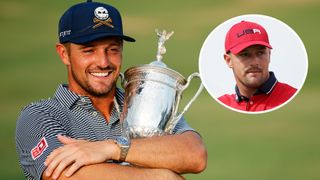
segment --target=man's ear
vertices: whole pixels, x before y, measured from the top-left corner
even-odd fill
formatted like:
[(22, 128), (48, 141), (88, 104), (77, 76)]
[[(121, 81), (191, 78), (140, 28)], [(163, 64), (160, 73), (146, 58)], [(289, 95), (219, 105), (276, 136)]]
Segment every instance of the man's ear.
[(230, 55), (225, 53), (224, 55), (224, 59), (229, 68), (233, 68), (232, 64), (231, 57)]
[(59, 43), (58, 43), (56, 45), (56, 51), (58, 54), (61, 60), (64, 64), (68, 66), (69, 64), (70, 66), (70, 62), (68, 53), (67, 49), (63, 44)]

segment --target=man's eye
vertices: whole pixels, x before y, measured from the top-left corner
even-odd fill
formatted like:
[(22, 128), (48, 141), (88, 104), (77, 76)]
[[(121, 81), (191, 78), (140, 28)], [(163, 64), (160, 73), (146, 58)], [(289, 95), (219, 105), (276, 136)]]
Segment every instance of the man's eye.
[(86, 49), (82, 51), (85, 53), (92, 53), (93, 51), (93, 49)]
[(250, 54), (246, 53), (242, 53), (238, 55), (241, 57), (246, 57)]
[(112, 48), (111, 51), (118, 52), (121, 50), (117, 48)]
[(113, 48), (108, 49), (109, 52), (112, 53), (120, 53), (121, 52), (121, 48), (115, 47)]
[(258, 55), (261, 55), (265, 54), (265, 51), (258, 51)]

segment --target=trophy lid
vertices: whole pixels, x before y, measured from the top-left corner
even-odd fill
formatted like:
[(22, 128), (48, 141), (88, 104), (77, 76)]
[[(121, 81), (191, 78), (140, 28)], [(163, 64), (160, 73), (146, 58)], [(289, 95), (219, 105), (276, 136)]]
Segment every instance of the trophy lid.
[(161, 61), (156, 60), (152, 62), (151, 61), (150, 65), (160, 67), (164, 67), (165, 68), (168, 66), (166, 64)]
[[(167, 33), (166, 30), (160, 31), (159, 32), (157, 28), (156, 31), (159, 38), (158, 45), (158, 49), (156, 57), (156, 60), (152, 61), (151, 63), (138, 66), (132, 67), (126, 70), (124, 74), (127, 82), (131, 82), (132, 79), (137, 79), (141, 80), (142, 79), (140, 76), (146, 77), (146, 75), (150, 75), (155, 77), (160, 76), (156, 78), (160, 79), (164, 76), (170, 77), (170, 78), (174, 79), (174, 82), (179, 83), (177, 84), (183, 85), (187, 82), (185, 78), (179, 73), (167, 67), (167, 65), (161, 60), (163, 59), (162, 55), (166, 53), (166, 49), (164, 46), (165, 41), (169, 39), (172, 35), (174, 32)], [(126, 84), (128, 83), (123, 83)]]
[(156, 30), (155, 30), (159, 38), (158, 43), (158, 48), (156, 57), (156, 61), (151, 62), (150, 65), (160, 67), (167, 67), (165, 63), (162, 62), (163, 56), (162, 55), (166, 53), (166, 49), (164, 45), (165, 41), (166, 41), (173, 35), (174, 31), (167, 33), (166, 30), (159, 31), (157, 28)]

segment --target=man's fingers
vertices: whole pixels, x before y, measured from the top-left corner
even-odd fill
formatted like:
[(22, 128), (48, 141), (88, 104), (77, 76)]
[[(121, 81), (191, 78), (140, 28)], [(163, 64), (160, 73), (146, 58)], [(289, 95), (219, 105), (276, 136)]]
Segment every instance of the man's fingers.
[(70, 156), (65, 158), (58, 164), (58, 165), (54, 170), (53, 175), (52, 173), (52, 178), (55, 179), (57, 179), (65, 169), (73, 163), (73, 164), (77, 163), (75, 161), (76, 158), (72, 157), (74, 156)]
[[(65, 162), (70, 162), (69, 165), (72, 161), (72, 158), (75, 158), (71, 155), (73, 155), (76, 150), (77, 149), (71, 149), (66, 151), (65, 148), (62, 147), (58, 149), (53, 151), (48, 157), (46, 160), (45, 164), (47, 167), (45, 172), (47, 177), (50, 177), (57, 167), (58, 166), (64, 161)], [(64, 153), (61, 153), (62, 152)]]
[(51, 152), (49, 156), (46, 158), (45, 162), (45, 166), (48, 166), (55, 157), (60, 154), (61, 148), (63, 147), (60, 147)]
[[(53, 151), (46, 159), (45, 164), (47, 167), (45, 174), (47, 177), (51, 177), (54, 179), (58, 178), (65, 169), (67, 169), (65, 172), (65, 176), (68, 177), (72, 176), (78, 169), (85, 165), (96, 163), (100, 163), (112, 158), (112, 148), (105, 148), (106, 145), (110, 145), (115, 146), (114, 142), (108, 144), (108, 141), (102, 142), (91, 142), (83, 140), (78, 140), (66, 137), (60, 136), (59, 134), (58, 138), (62, 143), (66, 143), (65, 145)], [(96, 149), (97, 151), (93, 153), (92, 149)]]
[(83, 164), (79, 164), (79, 162), (74, 162), (71, 166), (67, 171), (65, 174), (66, 177), (69, 177), (73, 175), (77, 170), (83, 166)]
[(63, 158), (66, 158), (61, 156), (56, 156), (47, 166), (46, 170), (45, 171), (45, 175), (48, 177), (50, 177), (60, 163)]

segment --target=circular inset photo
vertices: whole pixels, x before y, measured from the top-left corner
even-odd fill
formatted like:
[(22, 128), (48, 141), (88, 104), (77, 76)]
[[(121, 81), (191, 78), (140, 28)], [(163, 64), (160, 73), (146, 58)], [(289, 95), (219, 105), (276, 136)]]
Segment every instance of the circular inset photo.
[(199, 59), (199, 70), (202, 81), (209, 94), (218, 102), (224, 106), (232, 110), (243, 113), (254, 114), (269, 112), (282, 107), (289, 102), (295, 97), (302, 87), (306, 78), (308, 69), (308, 59), (306, 50), (302, 41), (295, 31), (282, 21), (269, 16), (252, 14), (234, 17), (224, 22), (215, 28), (207, 37), (201, 49)]

